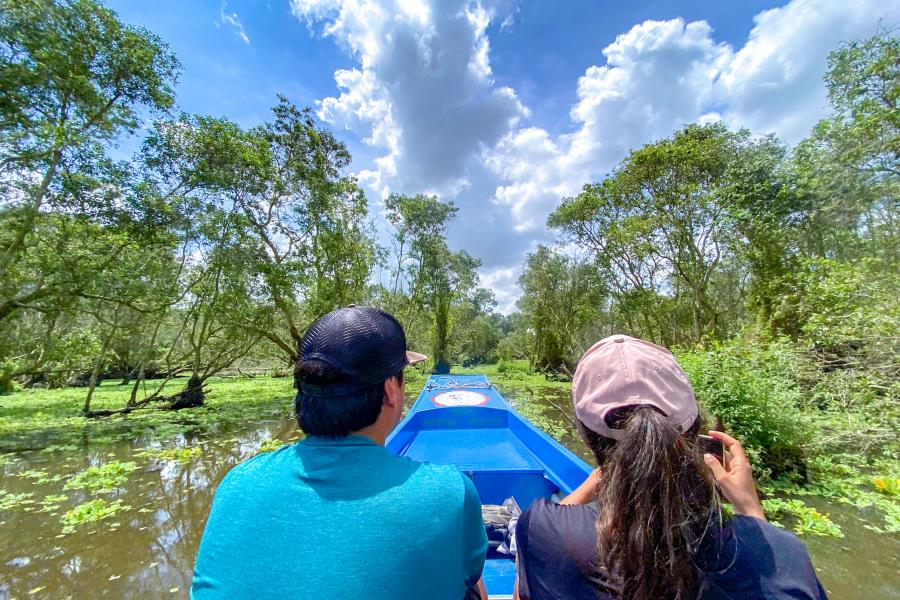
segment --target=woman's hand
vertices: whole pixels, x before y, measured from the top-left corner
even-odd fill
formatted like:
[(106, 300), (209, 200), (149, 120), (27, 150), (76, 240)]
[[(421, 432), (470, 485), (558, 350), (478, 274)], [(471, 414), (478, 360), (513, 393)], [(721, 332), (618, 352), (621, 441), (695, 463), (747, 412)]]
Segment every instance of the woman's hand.
[(737, 514), (754, 517), (765, 520), (765, 515), (757, 493), (755, 482), (753, 478), (751, 465), (741, 445), (738, 441), (724, 433), (716, 431), (710, 431), (708, 435), (722, 442), (726, 446), (725, 465), (721, 463), (711, 454), (704, 454), (704, 460), (712, 471), (716, 481), (723, 494), (733, 505)]

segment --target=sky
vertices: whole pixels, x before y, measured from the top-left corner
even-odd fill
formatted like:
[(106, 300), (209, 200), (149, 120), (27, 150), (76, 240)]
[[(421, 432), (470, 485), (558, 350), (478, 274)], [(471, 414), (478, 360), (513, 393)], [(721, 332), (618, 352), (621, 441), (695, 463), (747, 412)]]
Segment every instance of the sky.
[(601, 180), (630, 150), (668, 136), (687, 123), (722, 120), (732, 127), (747, 127), (755, 134), (773, 133), (794, 145), (829, 111), (823, 79), (828, 53), (843, 41), (860, 39), (900, 24), (900, 4), (882, 0), (694, 1), (673, 2), (461, 0), (111, 0), (106, 3), (126, 22), (147, 28), (169, 44), (183, 65), (177, 89), (179, 110), (227, 117), (246, 127), (268, 120), (279, 92), (298, 105), (313, 107), (321, 121), (345, 143), (353, 155), (352, 170), (367, 193), (371, 216), (386, 241), (383, 200), (389, 193), (434, 193), (460, 207), (449, 231), (449, 244), (481, 259), (481, 284), (494, 290), (500, 312), (511, 312), (520, 293), (516, 283), (526, 254), (556, 239), (545, 220), (562, 199), (576, 194), (585, 183)]

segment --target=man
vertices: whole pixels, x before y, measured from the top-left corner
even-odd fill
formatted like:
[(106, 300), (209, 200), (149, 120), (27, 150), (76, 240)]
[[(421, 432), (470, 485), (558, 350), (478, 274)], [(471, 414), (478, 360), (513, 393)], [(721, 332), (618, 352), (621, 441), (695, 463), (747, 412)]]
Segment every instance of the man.
[(401, 417), (404, 404), (404, 366), (426, 359), (423, 355), (406, 351), (406, 337), (397, 319), (378, 308), (350, 306), (327, 314), (311, 326), (302, 340), (295, 406), (299, 425), (308, 436), (298, 443), (250, 459), (231, 470), (217, 490), (195, 564), (192, 598), (335, 598), (459, 600), (484, 594), (480, 579), (487, 547), (479, 498), (472, 482), (453, 467), (420, 463), (391, 454), (383, 444)]

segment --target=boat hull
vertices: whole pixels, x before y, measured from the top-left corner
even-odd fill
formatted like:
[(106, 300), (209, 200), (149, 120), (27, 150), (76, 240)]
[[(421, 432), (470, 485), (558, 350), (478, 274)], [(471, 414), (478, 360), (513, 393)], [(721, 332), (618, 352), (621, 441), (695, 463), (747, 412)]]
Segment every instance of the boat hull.
[[(432, 375), (427, 381), (415, 404), (386, 442), (387, 449), (417, 461), (454, 465), (472, 479), (483, 504), (500, 504), (512, 496), (524, 511), (536, 498), (550, 498), (568, 495), (583, 482), (592, 469), (589, 465), (550, 437), (513, 409), (484, 375)], [(515, 581), (515, 562), (512, 557), (489, 551), (484, 570), (484, 580), (491, 599), (511, 598)]]

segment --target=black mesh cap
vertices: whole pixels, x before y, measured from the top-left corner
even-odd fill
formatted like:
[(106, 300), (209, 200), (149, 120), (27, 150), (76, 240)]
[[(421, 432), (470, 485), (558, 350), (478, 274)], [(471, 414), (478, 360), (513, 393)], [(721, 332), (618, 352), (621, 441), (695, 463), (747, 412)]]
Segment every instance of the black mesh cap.
[(358, 307), (353, 305), (329, 312), (309, 327), (300, 344), (300, 361), (315, 360), (323, 361), (341, 374), (337, 381), (324, 385), (316, 385), (300, 380), (300, 392), (307, 395), (321, 397), (331, 397), (347, 395), (385, 381), (402, 370), (405, 366), (426, 359), (424, 355), (407, 351), (405, 333), (400, 323), (395, 317), (380, 309), (368, 306)]

